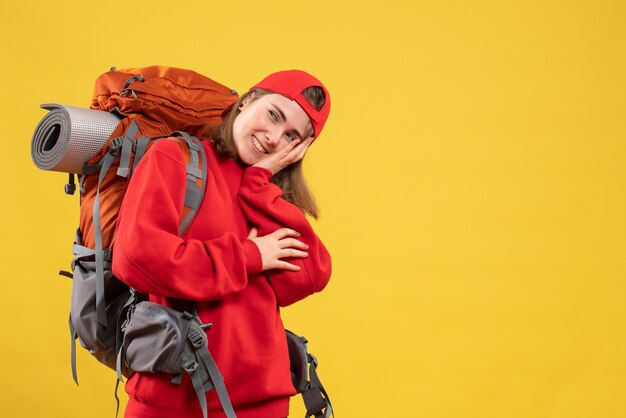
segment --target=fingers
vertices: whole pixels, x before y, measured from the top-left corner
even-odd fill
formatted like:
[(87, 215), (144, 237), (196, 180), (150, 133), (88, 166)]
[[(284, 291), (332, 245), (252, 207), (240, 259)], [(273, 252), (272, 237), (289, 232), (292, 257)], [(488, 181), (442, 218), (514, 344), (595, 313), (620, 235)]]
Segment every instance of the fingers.
[(294, 139), (296, 140), (291, 141), (280, 150), (283, 154), (283, 156), (286, 156), (294, 150), (302, 141), (303, 140), (298, 139)]
[(285, 147), (286, 152), (285, 157), (281, 160), (286, 166), (296, 162), (302, 160), (314, 138), (310, 137), (302, 141), (298, 139), (291, 142)]
[(291, 248), (303, 250), (307, 250), (309, 247), (307, 244), (301, 241), (291, 238), (286, 238), (279, 241), (280, 248)]
[(252, 165), (270, 170), (274, 174), (278, 172), (289, 165), (302, 160), (314, 138), (313, 137), (309, 137), (303, 140), (296, 139), (288, 143), (276, 152), (262, 158)]
[(292, 229), (286, 228), (281, 228), (273, 233), (274, 237), (278, 242), (279, 248), (285, 249), (286, 248), (291, 248), (303, 250), (307, 250), (309, 247), (306, 243), (290, 237), (300, 237), (300, 234), (296, 231)]
[(285, 238), (288, 237), (299, 237), (300, 235), (298, 232), (292, 229), (288, 228), (280, 228), (269, 235), (271, 235), (276, 239), (280, 240)]
[(304, 251), (298, 250), (291, 248), (287, 249), (284, 249), (280, 252), (278, 257), (279, 259), (288, 258), (304, 258), (308, 257), (308, 253)]
[(281, 228), (265, 236), (258, 236), (258, 230), (255, 228), (251, 228), (248, 238), (256, 244), (260, 251), (263, 264), (262, 267), (263, 271), (274, 269), (293, 271), (299, 271), (301, 267), (284, 260), (295, 259), (303, 259), (309, 256), (307, 251), (309, 246), (305, 243), (297, 239), (301, 235), (296, 231), (289, 228)]
[(298, 266), (281, 260), (275, 268), (283, 270), (294, 271), (299, 271), (302, 269)]

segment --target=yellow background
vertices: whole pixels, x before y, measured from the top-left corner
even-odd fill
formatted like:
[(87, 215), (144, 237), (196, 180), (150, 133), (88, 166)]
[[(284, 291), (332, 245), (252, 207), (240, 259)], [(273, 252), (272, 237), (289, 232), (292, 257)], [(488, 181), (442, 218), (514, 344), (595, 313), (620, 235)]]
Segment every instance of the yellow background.
[[(95, 78), (109, 68), (161, 64), (194, 69), (242, 92), (271, 71), (299, 67), (318, 75), (332, 92), (333, 108), (326, 130), (307, 156), (306, 172), (323, 211), (316, 228), (334, 256), (334, 275), (326, 291), (284, 311), (286, 326), (308, 336), (339, 417), (531, 418), (552, 417), (626, 417), (626, 283), (626, 167), (626, 53), (626, 7), (624, 1), (335, 1), (64, 1), (4, 1), (0, 7), (1, 83), (1, 274), (0, 415), (8, 417), (113, 417), (114, 374), (81, 351), (78, 358), (80, 389), (70, 380), (68, 320), (70, 281), (55, 273), (68, 268), (79, 200), (63, 193), (66, 175), (37, 170), (30, 159), (30, 136), (44, 113), (37, 105), (50, 102), (87, 107)], [(292, 401), (292, 416), (303, 416), (300, 398)]]

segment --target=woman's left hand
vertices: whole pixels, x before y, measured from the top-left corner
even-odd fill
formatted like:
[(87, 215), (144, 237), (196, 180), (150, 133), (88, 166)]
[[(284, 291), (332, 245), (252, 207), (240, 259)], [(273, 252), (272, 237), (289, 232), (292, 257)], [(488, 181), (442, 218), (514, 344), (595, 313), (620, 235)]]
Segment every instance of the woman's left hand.
[(296, 139), (292, 141), (279, 150), (260, 159), (260, 160), (253, 164), (253, 166), (268, 169), (274, 174), (291, 164), (296, 162), (302, 160), (308, 148), (313, 141), (314, 137), (310, 137), (304, 140)]

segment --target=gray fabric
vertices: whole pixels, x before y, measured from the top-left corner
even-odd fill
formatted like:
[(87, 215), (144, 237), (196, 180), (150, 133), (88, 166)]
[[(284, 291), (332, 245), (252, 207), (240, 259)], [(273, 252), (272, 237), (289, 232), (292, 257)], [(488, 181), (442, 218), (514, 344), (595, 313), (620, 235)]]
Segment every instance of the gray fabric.
[(298, 393), (302, 393), (306, 389), (308, 373), (307, 348), (307, 340), (303, 337), (298, 336), (290, 331), (286, 330), (287, 343), (290, 360), (290, 365), (292, 381), (293, 384)]
[(57, 104), (42, 104), (41, 107), (49, 111), (38, 124), (33, 134), (31, 146), (31, 158), (39, 169), (81, 174), (86, 161), (96, 154), (103, 146), (119, 122), (119, 117), (107, 112)]
[[(70, 316), (72, 325), (71, 334), (79, 336), (79, 343), (101, 362), (114, 369), (116, 365), (115, 360), (116, 355), (115, 344), (116, 333), (110, 331), (114, 329), (113, 324), (117, 324), (119, 314), (128, 298), (129, 291), (126, 285), (113, 276), (110, 261), (103, 261), (103, 278), (106, 291), (107, 309), (106, 308), (107, 322), (111, 325), (111, 329), (101, 326), (96, 318), (97, 314), (94, 308), (96, 301), (96, 285), (97, 277), (95, 265), (95, 261), (90, 261), (78, 259), (75, 265), (71, 299)], [(128, 376), (128, 369), (123, 372)]]
[(207, 410), (205, 392), (215, 388), (227, 417), (234, 418), (235, 414), (223, 382), (223, 378), (209, 352), (207, 335), (198, 316), (183, 312), (152, 302), (145, 301), (139, 303), (132, 308), (123, 329), (124, 334), (121, 354), (126, 365), (134, 371), (150, 373), (163, 372), (175, 375), (172, 382), (181, 382), (175, 376), (184, 373), (189, 373), (205, 418), (207, 417)]
[(182, 361), (181, 357), (184, 343), (179, 324), (180, 313), (157, 304), (150, 302), (141, 302), (134, 307), (124, 328), (123, 349), (125, 356), (126, 364), (134, 371), (152, 373), (156, 371), (161, 371), (169, 373), (180, 373), (182, 369)]
[(69, 321), (69, 326), (71, 338), (71, 343), (70, 341), (71, 347), (70, 358), (72, 374), (73, 379), (78, 386), (78, 381), (76, 363), (76, 340), (77, 336), (76, 331), (73, 325), (72, 318), (70, 312)]
[(186, 191), (184, 201), (184, 206), (191, 208), (196, 212), (202, 201), (202, 197), (203, 197), (201, 189), (196, 184), (195, 180), (191, 180), (191, 182), (188, 178), (186, 186)]

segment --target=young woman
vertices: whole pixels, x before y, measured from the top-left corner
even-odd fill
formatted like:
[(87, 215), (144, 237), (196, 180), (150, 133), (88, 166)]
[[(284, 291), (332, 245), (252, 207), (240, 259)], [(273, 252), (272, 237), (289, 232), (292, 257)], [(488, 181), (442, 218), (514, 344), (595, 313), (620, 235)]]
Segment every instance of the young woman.
[[(151, 301), (182, 310), (181, 301), (194, 301), (202, 322), (214, 324), (208, 334), (210, 350), (221, 372), (238, 418), (275, 418), (288, 416), (289, 397), (295, 394), (291, 380), (286, 340), (279, 309), (322, 290), (329, 280), (331, 269), (329, 254), (305, 217), (305, 213), (317, 218), (316, 204), (303, 179), (301, 162), (308, 148), (321, 132), (329, 113), (330, 98), (327, 90), (317, 79), (302, 71), (293, 70), (271, 74), (242, 96), (228, 113), (210, 141), (202, 141), (207, 155), (208, 176), (204, 201), (183, 239), (179, 237), (178, 228), (184, 201), (186, 174), (185, 161), (179, 145), (172, 141), (158, 141), (137, 166), (120, 212), (114, 250), (113, 271), (116, 276), (139, 291), (148, 294)], [(125, 385), (130, 397), (125, 417), (202, 417), (201, 410), (190, 380), (185, 377), (179, 386), (171, 383), (171, 375), (135, 373)], [(207, 393), (209, 417), (225, 416), (214, 390)]]

